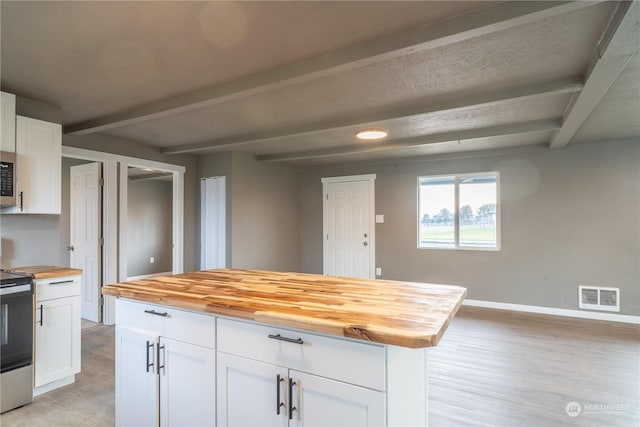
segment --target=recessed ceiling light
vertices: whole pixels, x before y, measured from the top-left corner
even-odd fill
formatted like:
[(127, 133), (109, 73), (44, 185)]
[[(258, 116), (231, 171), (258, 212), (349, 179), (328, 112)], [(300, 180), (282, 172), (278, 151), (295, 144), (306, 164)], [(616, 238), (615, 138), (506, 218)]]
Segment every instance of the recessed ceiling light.
[(358, 132), (356, 135), (357, 138), (365, 140), (372, 140), (381, 139), (387, 136), (388, 135), (387, 131), (379, 129), (366, 129), (368, 130), (363, 130)]

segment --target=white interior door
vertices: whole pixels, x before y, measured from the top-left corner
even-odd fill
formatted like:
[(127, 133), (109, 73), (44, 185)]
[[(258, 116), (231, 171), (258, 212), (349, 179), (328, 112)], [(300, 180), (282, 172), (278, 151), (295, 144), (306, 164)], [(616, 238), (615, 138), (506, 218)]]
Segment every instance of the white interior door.
[(96, 162), (70, 167), (70, 174), (70, 267), (82, 269), (81, 300), (81, 314), (82, 318), (96, 322), (101, 322), (101, 295), (100, 291), (101, 281), (101, 247), (100, 243), (101, 231), (101, 190), (100, 186), (101, 170), (101, 164)]
[(201, 178), (201, 270), (213, 269), (226, 267), (226, 177)]
[(374, 199), (374, 175), (349, 177), (329, 178), (323, 179), (324, 195), (324, 274), (330, 275), (369, 278), (375, 278)]

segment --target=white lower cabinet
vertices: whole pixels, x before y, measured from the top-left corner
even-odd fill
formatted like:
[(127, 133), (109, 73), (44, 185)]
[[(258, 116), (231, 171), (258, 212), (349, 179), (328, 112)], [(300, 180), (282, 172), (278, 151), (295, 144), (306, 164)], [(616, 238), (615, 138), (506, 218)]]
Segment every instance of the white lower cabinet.
[(384, 390), (384, 370), (385, 352), (382, 346), (363, 344), (295, 331), (224, 319), (218, 321), (218, 344), (217, 389), (218, 426), (385, 426), (386, 394)]
[(223, 353), (218, 353), (218, 426), (380, 426), (385, 424), (385, 394), (381, 392), (257, 361)]
[(116, 305), (116, 426), (249, 426), (256, 427), (341, 426), (427, 425), (427, 361), (425, 348), (415, 350), (347, 339), (255, 322), (227, 318), (123, 299), (118, 299)]
[(81, 368), (81, 352), (80, 275), (50, 279), (37, 279), (35, 283), (36, 293), (34, 347), (34, 396), (38, 395), (75, 381), (75, 374), (79, 373)]
[(286, 390), (287, 370), (278, 366), (223, 353), (218, 353), (217, 365), (217, 386), (218, 426), (286, 426), (288, 422), (285, 398)]
[(116, 312), (116, 426), (215, 426), (215, 318), (211, 316), (153, 305), (117, 299)]

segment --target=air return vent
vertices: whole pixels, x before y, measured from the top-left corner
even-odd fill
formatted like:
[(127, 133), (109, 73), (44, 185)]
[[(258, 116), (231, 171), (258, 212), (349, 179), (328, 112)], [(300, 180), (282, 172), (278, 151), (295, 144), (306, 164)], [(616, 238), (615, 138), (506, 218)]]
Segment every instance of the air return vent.
[(619, 288), (603, 287), (597, 287), (579, 286), (579, 308), (582, 309), (620, 312), (620, 304), (619, 297), (620, 293)]

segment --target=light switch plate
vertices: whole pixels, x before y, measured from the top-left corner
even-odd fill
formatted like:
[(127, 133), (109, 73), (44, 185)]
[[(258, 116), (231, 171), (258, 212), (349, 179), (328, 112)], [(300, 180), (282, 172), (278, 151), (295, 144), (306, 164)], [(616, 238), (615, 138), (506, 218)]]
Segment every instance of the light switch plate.
[(384, 223), (384, 215), (375, 215), (375, 222), (378, 223)]

